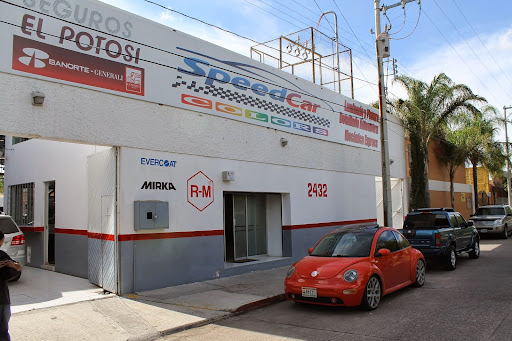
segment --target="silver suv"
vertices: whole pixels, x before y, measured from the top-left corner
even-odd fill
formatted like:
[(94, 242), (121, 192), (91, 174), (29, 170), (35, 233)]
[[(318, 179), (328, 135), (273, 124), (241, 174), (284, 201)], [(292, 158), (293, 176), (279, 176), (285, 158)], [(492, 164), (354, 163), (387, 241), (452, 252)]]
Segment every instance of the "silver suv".
[(475, 214), (470, 217), (470, 221), (473, 221), (475, 226), (480, 234), (499, 234), (502, 238), (507, 239), (512, 228), (512, 208), (508, 205), (489, 205), (479, 207)]
[[(25, 238), (23, 233), (11, 217), (7, 215), (0, 215), (0, 231), (4, 232), (5, 238), (4, 242), (0, 249), (6, 252), (11, 258), (19, 263), (24, 266), (26, 262), (26, 251)], [(19, 279), (21, 275), (21, 271), (19, 275), (10, 281), (15, 281)]]

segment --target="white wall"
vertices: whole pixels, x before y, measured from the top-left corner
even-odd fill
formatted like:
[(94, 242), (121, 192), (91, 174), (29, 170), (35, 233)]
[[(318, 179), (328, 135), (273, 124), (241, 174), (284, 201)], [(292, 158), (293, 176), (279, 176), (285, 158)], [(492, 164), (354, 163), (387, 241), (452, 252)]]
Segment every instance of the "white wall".
[[(11, 137), (6, 136), (6, 159), (5, 188), (11, 185), (35, 182), (34, 197), (34, 226), (44, 226), (44, 202), (45, 190), (44, 181), (55, 181), (56, 191), (56, 222), (55, 227), (60, 228), (80, 229), (87, 230), (87, 193), (86, 156), (107, 148), (87, 145), (38, 140), (30, 140), (13, 145)], [(6, 194), (4, 206), (8, 210)]]
[[(283, 214), (291, 213), (290, 224), (295, 225), (321, 223), (351, 220), (376, 218), (374, 176), (354, 173), (347, 173), (299, 167), (290, 167), (246, 161), (242, 161), (140, 150), (129, 148), (121, 148), (121, 197), (120, 201), (121, 221), (120, 234), (133, 234), (134, 200), (160, 200), (169, 202), (170, 216), (170, 226), (168, 230), (155, 232), (168, 232), (214, 230), (223, 230), (223, 192), (241, 192), (284, 193), (289, 194), (291, 211)], [(214, 202), (201, 212), (187, 201), (187, 180), (200, 170), (214, 181)], [(144, 181), (163, 181), (172, 182), (176, 190), (141, 190)], [(319, 183), (327, 185), (327, 197), (308, 197), (308, 183)], [(176, 161), (176, 167), (165, 167), (141, 165), (141, 157)], [(235, 181), (222, 181), (222, 171), (235, 171)]]

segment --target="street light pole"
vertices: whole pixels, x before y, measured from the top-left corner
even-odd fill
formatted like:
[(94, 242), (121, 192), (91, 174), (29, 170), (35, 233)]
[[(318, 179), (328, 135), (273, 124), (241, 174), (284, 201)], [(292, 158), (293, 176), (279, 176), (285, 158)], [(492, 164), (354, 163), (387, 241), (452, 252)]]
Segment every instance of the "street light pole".
[(384, 219), (384, 226), (393, 227), (392, 216), (392, 202), (391, 195), (390, 172), (390, 167), (388, 143), (387, 117), (386, 98), (384, 85), (383, 60), (383, 51), (380, 50), (382, 45), (380, 41), (381, 37), (380, 9), (380, 0), (375, 0), (375, 13), (376, 45), (377, 65), (379, 77), (379, 94), (380, 126), (381, 158), (382, 170), (383, 201)]
[(390, 176), (390, 166), (388, 140), (387, 117), (387, 105), (386, 100), (383, 61), (383, 57), (389, 57), (389, 46), (385, 46), (389, 41), (389, 36), (386, 31), (382, 34), (381, 29), (380, 16), (380, 12), (399, 6), (405, 7), (406, 4), (414, 1), (421, 2), (421, 0), (403, 0), (392, 5), (380, 7), (380, 0), (374, 0), (375, 18), (375, 24), (377, 64), (379, 79), (379, 107), (381, 120), (380, 125), (381, 156), (382, 170), (383, 197), (384, 223), (385, 226), (393, 227), (392, 204)]
[(504, 119), (505, 129), (506, 145), (505, 143), (506, 152), (507, 160), (506, 158), (507, 168), (507, 185), (508, 199), (508, 203), (510, 206), (512, 202), (511, 183), (510, 165), (509, 156), (508, 133), (507, 128), (507, 121), (506, 110), (512, 108), (512, 106), (505, 106), (503, 107), (504, 111)]

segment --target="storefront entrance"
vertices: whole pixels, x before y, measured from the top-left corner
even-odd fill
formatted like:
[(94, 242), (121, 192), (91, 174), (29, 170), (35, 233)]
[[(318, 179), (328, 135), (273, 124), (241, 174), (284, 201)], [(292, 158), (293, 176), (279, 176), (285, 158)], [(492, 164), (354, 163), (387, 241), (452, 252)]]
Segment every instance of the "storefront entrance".
[(236, 194), (228, 193), (224, 195), (225, 219), (226, 255), (226, 261), (231, 262), (243, 262), (252, 261), (251, 256), (263, 255), (267, 254), (266, 194)]

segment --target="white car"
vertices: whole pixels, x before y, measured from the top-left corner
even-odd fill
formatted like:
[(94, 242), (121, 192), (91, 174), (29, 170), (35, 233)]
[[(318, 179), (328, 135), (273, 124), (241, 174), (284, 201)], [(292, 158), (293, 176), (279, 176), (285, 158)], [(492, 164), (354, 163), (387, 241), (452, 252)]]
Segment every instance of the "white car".
[[(4, 251), (14, 260), (24, 266), (26, 262), (26, 251), (25, 238), (23, 233), (11, 217), (7, 215), (0, 215), (0, 230), (5, 234), (5, 239), (3, 244), (0, 249)], [(18, 277), (11, 280), (15, 280), (14, 281), (19, 279), (19, 275)]]

